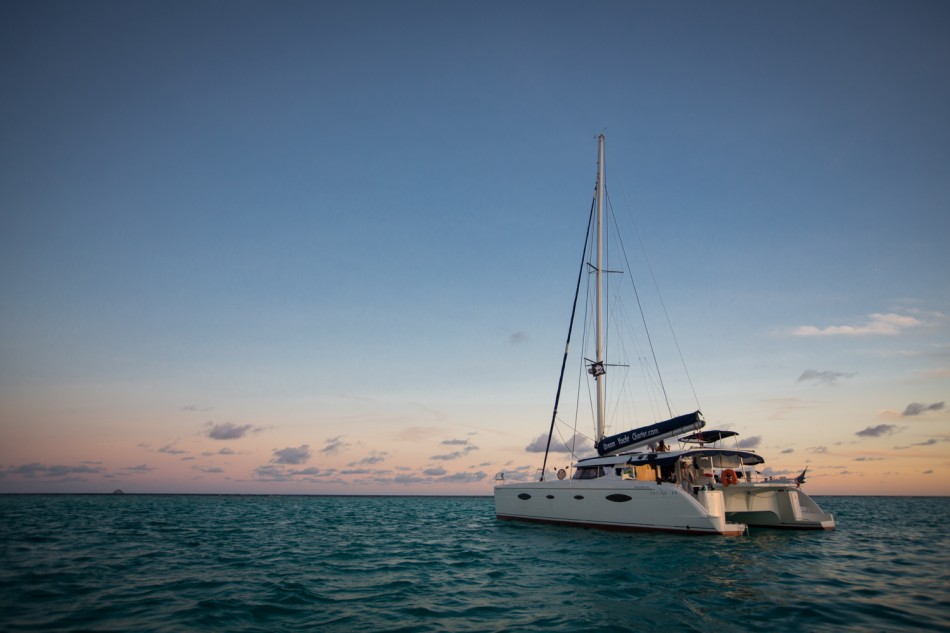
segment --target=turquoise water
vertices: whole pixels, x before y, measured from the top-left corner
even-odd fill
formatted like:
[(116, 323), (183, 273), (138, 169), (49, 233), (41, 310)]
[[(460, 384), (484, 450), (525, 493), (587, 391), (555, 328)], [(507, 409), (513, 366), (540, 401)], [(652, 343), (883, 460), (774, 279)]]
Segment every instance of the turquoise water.
[(835, 513), (839, 529), (833, 532), (754, 531), (746, 538), (627, 534), (495, 520), (491, 498), (191, 496), (25, 496), (0, 496), (0, 631), (545, 631), (818, 631), (950, 630), (950, 498), (821, 497), (818, 504)]

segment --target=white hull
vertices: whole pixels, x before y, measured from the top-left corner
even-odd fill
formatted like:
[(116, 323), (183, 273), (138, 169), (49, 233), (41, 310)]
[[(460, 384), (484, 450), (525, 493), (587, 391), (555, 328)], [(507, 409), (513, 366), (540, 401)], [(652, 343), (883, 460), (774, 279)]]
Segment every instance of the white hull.
[(808, 530), (832, 530), (836, 528), (833, 515), (822, 511), (812, 499), (794, 485), (784, 482), (741, 483), (730, 486), (715, 485), (715, 490), (666, 482), (660, 483), (605, 478), (597, 480), (559, 480), (497, 485), (494, 492), (497, 518), (533, 521), (616, 530), (672, 532), (699, 535), (740, 535), (746, 531), (746, 526)]
[(696, 497), (674, 484), (616, 480), (608, 481), (559, 480), (537, 482), (504, 484), (496, 486), (494, 493), (497, 518), (545, 522), (614, 530), (672, 532), (695, 535), (741, 535), (747, 530), (745, 525), (726, 521), (723, 496), (720, 491), (700, 491)]
[(830, 530), (835, 529), (835, 521), (833, 515), (825, 512), (806, 494), (792, 485), (768, 483), (755, 483), (751, 484), (738, 484), (724, 488), (726, 516), (731, 520), (744, 522), (750, 526), (776, 528)]

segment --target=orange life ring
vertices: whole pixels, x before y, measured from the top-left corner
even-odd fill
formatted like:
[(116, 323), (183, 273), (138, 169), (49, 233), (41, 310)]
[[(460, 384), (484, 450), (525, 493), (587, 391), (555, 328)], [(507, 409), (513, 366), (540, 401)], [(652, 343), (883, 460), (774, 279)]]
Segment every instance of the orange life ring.
[(723, 486), (727, 486), (740, 483), (735, 471), (731, 469), (727, 469), (722, 471), (721, 475), (721, 479)]

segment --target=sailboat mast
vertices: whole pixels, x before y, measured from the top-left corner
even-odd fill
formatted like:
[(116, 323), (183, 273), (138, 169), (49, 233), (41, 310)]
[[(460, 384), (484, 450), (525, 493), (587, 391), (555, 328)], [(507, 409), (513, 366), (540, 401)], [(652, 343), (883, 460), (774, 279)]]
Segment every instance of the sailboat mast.
[(605, 136), (601, 133), (598, 137), (598, 170), (596, 196), (597, 200), (597, 211), (596, 272), (596, 362), (593, 373), (596, 382), (597, 392), (597, 404), (596, 433), (595, 442), (599, 442), (603, 439), (605, 432), (604, 407), (605, 393), (605, 379), (603, 349), (603, 290), (603, 209), (604, 187), (604, 156)]

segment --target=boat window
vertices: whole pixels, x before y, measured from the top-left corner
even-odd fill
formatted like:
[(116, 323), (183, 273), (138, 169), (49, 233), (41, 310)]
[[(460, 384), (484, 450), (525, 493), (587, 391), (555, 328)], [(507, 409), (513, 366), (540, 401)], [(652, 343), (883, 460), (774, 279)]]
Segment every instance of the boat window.
[(587, 467), (577, 467), (572, 478), (576, 480), (594, 479), (603, 477), (607, 474), (602, 466), (591, 466)]
[(671, 463), (670, 465), (661, 465), (659, 469), (659, 480), (669, 482), (674, 482), (674, 476), (675, 472), (674, 468)]

